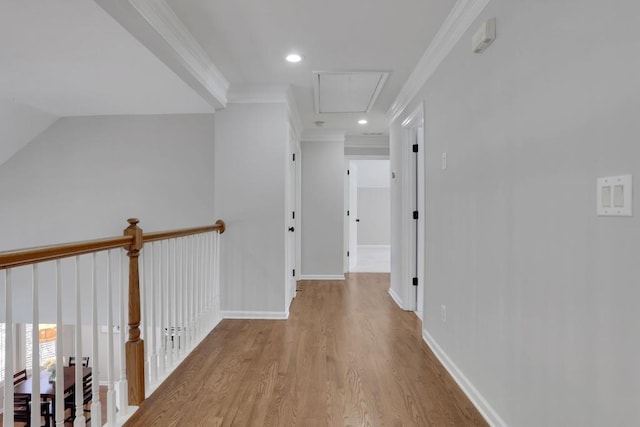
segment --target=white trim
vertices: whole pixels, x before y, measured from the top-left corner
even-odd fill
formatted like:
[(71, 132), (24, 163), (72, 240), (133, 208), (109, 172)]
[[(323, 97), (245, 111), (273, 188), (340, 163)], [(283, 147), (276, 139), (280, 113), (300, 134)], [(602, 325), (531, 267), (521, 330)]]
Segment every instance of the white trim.
[(423, 329), (422, 336), (424, 341), (445, 368), (453, 378), (483, 417), (492, 427), (506, 427), (507, 425), (503, 419), (498, 414), (464, 374), (455, 364), (442, 348), (436, 342), (426, 329)]
[(132, 7), (147, 21), (157, 34), (170, 48), (179, 63), (222, 107), (226, 107), (226, 100), (229, 83), (188, 29), (182, 22), (165, 0), (128, 0)]
[(404, 307), (404, 305), (401, 298), (396, 294), (394, 290), (390, 287), (388, 290), (389, 295), (390, 295), (393, 300), (401, 309), (406, 311), (406, 309)]
[(344, 281), (345, 279), (344, 273), (343, 275), (302, 275), (299, 280), (319, 280), (323, 281), (338, 280)]
[(298, 140), (302, 131), (302, 123), (297, 105), (291, 86), (281, 85), (250, 85), (246, 86), (234, 86), (227, 92), (227, 104), (253, 104), (276, 103), (285, 103), (287, 110), (287, 115), (296, 140)]
[(280, 103), (286, 103), (289, 101), (288, 86), (282, 85), (249, 85), (245, 86), (234, 86), (230, 88), (227, 97), (228, 99), (228, 103), (243, 104)]
[(453, 48), (486, 6), (490, 0), (457, 0), (451, 11), (438, 31), (415, 68), (400, 91), (387, 113), (388, 117), (392, 121), (396, 120), (402, 113)]
[(222, 315), (223, 319), (253, 319), (276, 320), (286, 320), (289, 316), (289, 312), (280, 312), (258, 311), (222, 311)]
[(301, 136), (301, 142), (339, 142), (344, 143), (346, 135), (345, 132), (340, 132), (327, 130), (325, 131), (305, 131)]

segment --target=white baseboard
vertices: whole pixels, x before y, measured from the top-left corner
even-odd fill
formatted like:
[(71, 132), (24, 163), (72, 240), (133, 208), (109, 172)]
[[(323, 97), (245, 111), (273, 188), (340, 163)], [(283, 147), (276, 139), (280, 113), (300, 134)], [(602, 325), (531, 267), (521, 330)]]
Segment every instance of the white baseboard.
[(405, 310), (404, 305), (402, 301), (392, 288), (389, 288), (388, 292), (391, 297), (398, 306), (403, 310)]
[(222, 311), (222, 317), (225, 319), (251, 319), (274, 320), (286, 320), (289, 316), (289, 312), (278, 312), (256, 311)]
[(464, 374), (455, 364), (427, 331), (423, 329), (422, 335), (423, 339), (427, 345), (446, 369), (487, 422), (493, 427), (507, 427), (507, 425), (498, 414)]
[(302, 275), (299, 280), (327, 280), (325, 281), (334, 280), (345, 280), (345, 278), (344, 274), (342, 275)]

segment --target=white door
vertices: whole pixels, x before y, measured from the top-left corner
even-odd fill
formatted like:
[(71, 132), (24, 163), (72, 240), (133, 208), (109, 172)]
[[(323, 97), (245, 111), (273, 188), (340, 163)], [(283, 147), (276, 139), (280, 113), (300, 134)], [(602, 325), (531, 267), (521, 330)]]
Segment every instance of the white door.
[(287, 236), (286, 240), (287, 250), (287, 274), (289, 278), (287, 289), (287, 306), (296, 294), (296, 277), (299, 273), (295, 270), (296, 266), (296, 218), (298, 214), (296, 211), (296, 197), (297, 193), (296, 188), (297, 179), (296, 172), (296, 162), (299, 161), (296, 151), (295, 140), (290, 136), (290, 150), (288, 162), (289, 167), (287, 173), (288, 177), (287, 181), (287, 219), (285, 223), (287, 227)]
[(356, 267), (357, 263), (357, 238), (358, 234), (357, 229), (358, 216), (357, 208), (358, 204), (357, 189), (357, 167), (354, 162), (350, 162), (349, 169), (349, 206), (348, 213), (349, 235), (349, 269), (350, 271)]

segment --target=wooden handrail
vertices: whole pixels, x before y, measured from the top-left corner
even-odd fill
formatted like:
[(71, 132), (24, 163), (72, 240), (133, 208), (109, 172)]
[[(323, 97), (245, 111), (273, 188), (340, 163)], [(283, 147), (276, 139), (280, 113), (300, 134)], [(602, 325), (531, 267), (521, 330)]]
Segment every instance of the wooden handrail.
[[(0, 270), (33, 264), (106, 250), (118, 248), (125, 248), (133, 243), (133, 237), (129, 235), (122, 236), (45, 246), (28, 248), (17, 250), (0, 252)], [(143, 242), (149, 242), (214, 231), (224, 234), (225, 228), (225, 224), (222, 220), (218, 220), (214, 225), (173, 230), (149, 233), (142, 235)]]
[(218, 231), (221, 235), (225, 230), (225, 224), (222, 220), (218, 220), (214, 225), (181, 229), (177, 230), (169, 231), (155, 232), (143, 234), (143, 242), (149, 242), (168, 239), (186, 236), (196, 234), (214, 231)]
[(10, 268), (70, 257), (105, 250), (128, 246), (132, 244), (133, 238), (130, 236), (120, 236), (108, 238), (55, 245), (30, 248), (13, 251), (0, 252), (0, 270)]
[(128, 320), (129, 330), (129, 338), (125, 346), (129, 401), (130, 405), (140, 405), (145, 397), (144, 366), (144, 343), (140, 335), (140, 312), (139, 268), (138, 259), (145, 242), (150, 242), (215, 231), (221, 234), (225, 231), (225, 223), (221, 220), (217, 220), (214, 225), (150, 233), (144, 234), (142, 229), (137, 226), (139, 220), (135, 218), (127, 219), (129, 225), (124, 231), (124, 236), (23, 249), (14, 251), (0, 252), (0, 270), (107, 250), (118, 248), (124, 248), (129, 258), (129, 316)]

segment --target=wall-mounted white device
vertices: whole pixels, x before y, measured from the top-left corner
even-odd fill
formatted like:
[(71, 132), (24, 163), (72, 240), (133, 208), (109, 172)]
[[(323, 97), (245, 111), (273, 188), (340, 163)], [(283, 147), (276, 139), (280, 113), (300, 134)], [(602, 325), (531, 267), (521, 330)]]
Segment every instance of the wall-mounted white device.
[(619, 176), (598, 178), (597, 183), (597, 216), (632, 216), (632, 175)]
[(472, 39), (472, 49), (474, 53), (481, 53), (495, 40), (496, 36), (496, 18), (491, 18), (483, 23), (473, 36)]

